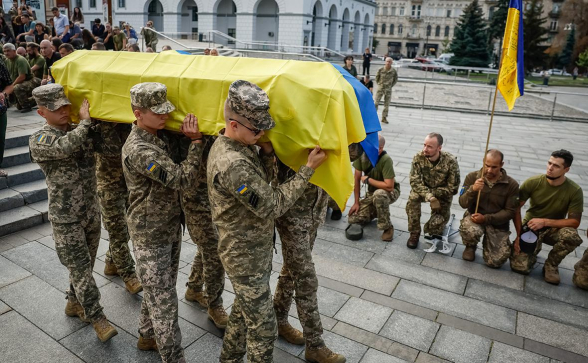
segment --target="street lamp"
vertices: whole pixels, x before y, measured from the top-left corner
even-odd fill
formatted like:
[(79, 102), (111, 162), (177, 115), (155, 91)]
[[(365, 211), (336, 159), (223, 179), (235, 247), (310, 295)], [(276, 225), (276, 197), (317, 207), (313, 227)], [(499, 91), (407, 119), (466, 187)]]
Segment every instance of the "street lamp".
[(428, 45), (428, 41), (430, 32), (429, 29), (429, 25), (430, 21), (428, 18), (424, 21), (425, 23), (426, 39), (425, 48), (426, 48), (425, 55), (425, 59), (428, 55), (429, 48)]

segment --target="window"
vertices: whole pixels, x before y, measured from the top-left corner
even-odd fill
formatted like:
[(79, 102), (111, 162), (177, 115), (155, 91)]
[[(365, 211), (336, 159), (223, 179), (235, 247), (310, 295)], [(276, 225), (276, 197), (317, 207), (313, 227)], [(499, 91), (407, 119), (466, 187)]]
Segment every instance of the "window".
[(450, 27), (448, 26), (445, 27), (444, 35), (445, 37), (449, 37)]
[(431, 34), (432, 27), (429, 25), (427, 26), (426, 35), (428, 36), (432, 35)]
[(400, 7), (399, 11), (399, 15), (402, 16), (406, 15), (405, 14), (405, 9), (404, 7)]
[(403, 33), (403, 25), (401, 24), (399, 25), (398, 26), (398, 35), (402, 35)]
[(118, 8), (124, 8), (126, 7), (125, 0), (118, 0)]
[(96, 5), (96, 0), (90, 0), (89, 2), (89, 6), (90, 8), (94, 8), (98, 7)]
[(450, 9), (449, 8), (446, 12), (446, 17), (449, 18), (451, 17), (452, 10)]
[(378, 24), (376, 23), (374, 23), (374, 34), (377, 34), (378, 26)]
[(421, 14), (421, 5), (413, 5), (411, 9), (411, 17), (419, 19)]
[(80, 0), (76, 0), (75, 3), (75, 7), (81, 8), (82, 6), (82, 1)]
[(558, 21), (551, 21), (550, 28), (551, 31), (556, 31), (558, 27)]
[(412, 36), (416, 36), (417, 34), (417, 24), (413, 24), (411, 28), (411, 34)]
[(462, 12), (462, 10), (460, 9), (455, 9), (455, 11), (453, 13), (453, 17), (457, 18), (461, 16)]
[(441, 27), (439, 26), (437, 26), (435, 30), (435, 37), (439, 37), (440, 35)]
[(386, 29), (386, 25), (384, 24), (382, 24), (381, 27), (381, 34), (385, 34)]
[(386, 7), (383, 8), (383, 14), (381, 15), (387, 16), (388, 14), (388, 8)]
[(198, 20), (198, 10), (197, 6), (193, 6), (195, 7), (192, 7), (192, 20), (193, 22), (197, 22)]
[(391, 24), (389, 30), (389, 34), (392, 35), (394, 34), (394, 24)]
[(554, 3), (552, 8), (552, 12), (555, 13), (559, 13), (560, 9), (560, 5), (556, 3)]
[(427, 16), (431, 16), (430, 17), (434, 16), (435, 13), (435, 9), (431, 7), (427, 9)]
[(491, 20), (494, 14), (496, 9), (495, 8), (494, 6), (493, 6), (489, 8), (489, 12), (488, 19)]
[(392, 16), (396, 16), (396, 7), (391, 7), (391, 14)]

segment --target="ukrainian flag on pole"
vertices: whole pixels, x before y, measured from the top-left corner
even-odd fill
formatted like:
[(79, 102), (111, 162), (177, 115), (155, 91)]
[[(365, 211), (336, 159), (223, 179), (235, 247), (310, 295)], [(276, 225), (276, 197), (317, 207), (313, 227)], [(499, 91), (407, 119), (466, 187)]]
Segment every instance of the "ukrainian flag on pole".
[(523, 0), (510, 0), (509, 8), (503, 42), (502, 60), (498, 82), (497, 86), (506, 102), (510, 112), (514, 106), (516, 99), (524, 94), (524, 85), (523, 26)]

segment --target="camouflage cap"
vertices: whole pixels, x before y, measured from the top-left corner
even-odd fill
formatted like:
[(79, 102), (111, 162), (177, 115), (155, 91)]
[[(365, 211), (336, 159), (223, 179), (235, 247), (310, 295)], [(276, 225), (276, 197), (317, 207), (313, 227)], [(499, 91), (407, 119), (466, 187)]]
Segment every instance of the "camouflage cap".
[(247, 118), (253, 127), (263, 130), (268, 130), (274, 127), (275, 123), (272, 117), (269, 113), (269, 97), (261, 88), (254, 84), (243, 80), (237, 80), (230, 85), (227, 99), (230, 107), (234, 112), (243, 117)]
[(132, 106), (148, 109), (157, 114), (166, 114), (175, 110), (175, 106), (167, 99), (167, 88), (164, 84), (155, 82), (145, 82), (133, 86), (130, 91)]
[(70, 101), (65, 95), (62, 85), (58, 84), (49, 84), (37, 87), (32, 91), (32, 95), (36, 102), (38, 106), (46, 107), (49, 111), (55, 111), (60, 108), (66, 105), (71, 105)]

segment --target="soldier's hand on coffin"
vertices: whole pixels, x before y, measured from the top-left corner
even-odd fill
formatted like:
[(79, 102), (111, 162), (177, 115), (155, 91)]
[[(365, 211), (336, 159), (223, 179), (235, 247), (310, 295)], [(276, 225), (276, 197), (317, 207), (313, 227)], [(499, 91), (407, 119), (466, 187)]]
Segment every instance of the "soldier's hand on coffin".
[(484, 179), (482, 178), (478, 178), (472, 186), (473, 191), (478, 192), (483, 189), (484, 185)]
[(432, 197), (430, 200), (430, 206), (433, 211), (437, 211), (441, 209), (441, 205), (439, 201), (436, 197)]
[(305, 165), (315, 170), (327, 159), (326, 153), (317, 145), (309, 154), (307, 164)]
[(198, 124), (198, 120), (196, 116), (190, 113), (188, 113), (184, 119), (183, 123), (180, 128), (181, 132), (186, 136), (193, 140), (202, 138), (202, 134), (199, 130)]
[(272, 153), (273, 151), (273, 146), (271, 142), (272, 141), (262, 142), (258, 140), (255, 144), (261, 148), (262, 153), (267, 155)]
[(485, 219), (484, 215), (483, 215), (479, 213), (474, 213), (476, 214), (472, 214), (471, 217), (472, 221), (477, 224), (483, 224), (485, 223)]
[(86, 99), (84, 99), (80, 108), (79, 115), (79, 119), (82, 120), (86, 120), (91, 118), (89, 109), (90, 109), (89, 101)]

